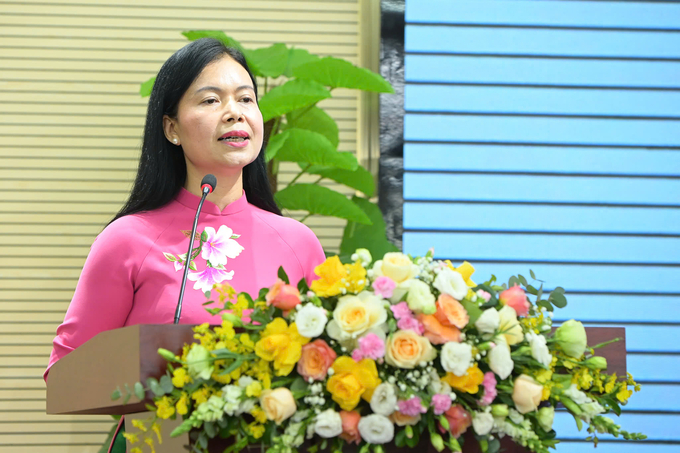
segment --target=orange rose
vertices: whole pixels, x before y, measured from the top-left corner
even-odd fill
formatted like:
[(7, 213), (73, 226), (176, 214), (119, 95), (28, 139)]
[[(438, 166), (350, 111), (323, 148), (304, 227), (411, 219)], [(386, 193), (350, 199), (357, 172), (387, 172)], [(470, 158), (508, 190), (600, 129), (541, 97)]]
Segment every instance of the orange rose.
[(469, 321), (469, 315), (463, 306), (455, 299), (451, 296), (443, 292), (439, 297), (436, 303), (436, 311), (434, 315), (444, 326), (454, 326), (460, 329), (464, 328)]
[(347, 411), (341, 410), (340, 414), (342, 421), (342, 426), (343, 432), (338, 436), (345, 440), (348, 444), (352, 442), (358, 445), (361, 441), (361, 437), (358, 428), (358, 424), (362, 416), (356, 411)]
[(421, 336), (411, 330), (399, 330), (389, 336), (386, 342), (386, 347), (385, 360), (389, 365), (401, 368), (412, 369), (419, 365), (422, 362), (427, 362), (433, 360), (436, 356), (436, 351), (427, 338)]
[(451, 435), (456, 438), (462, 435), (471, 425), (472, 421), (470, 413), (464, 409), (461, 405), (454, 405), (443, 414), (449, 423)]
[(454, 326), (449, 327), (442, 325), (435, 315), (418, 314), (417, 317), (418, 321), (424, 326), (424, 336), (433, 344), (437, 345), (446, 343), (451, 341), (456, 342), (460, 342), (460, 330)]
[(404, 414), (398, 411), (394, 411), (389, 417), (390, 420), (398, 426), (415, 425), (421, 420), (421, 415), (419, 414), (416, 416), (412, 416)]
[(307, 381), (310, 377), (315, 380), (322, 380), (326, 378), (327, 371), (330, 367), (338, 355), (334, 352), (323, 339), (318, 339), (303, 346), (301, 353), (301, 357), (297, 364), (297, 372)]
[(286, 284), (280, 279), (278, 279), (275, 284), (271, 287), (266, 295), (266, 301), (267, 305), (274, 305), (275, 307), (281, 309), (286, 314), (297, 305), (301, 303), (299, 290), (294, 286)]
[(479, 386), (483, 383), (484, 375), (476, 364), (472, 367), (468, 368), (467, 373), (462, 376), (457, 376), (449, 371), (445, 377), (440, 380), (448, 384), (453, 388), (471, 394), (476, 394), (479, 390)]

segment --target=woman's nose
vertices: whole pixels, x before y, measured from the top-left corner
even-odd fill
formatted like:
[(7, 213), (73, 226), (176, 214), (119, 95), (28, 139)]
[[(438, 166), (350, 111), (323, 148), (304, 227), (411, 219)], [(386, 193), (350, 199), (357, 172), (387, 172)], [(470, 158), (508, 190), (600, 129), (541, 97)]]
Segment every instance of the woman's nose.
[(228, 102), (225, 106), (225, 111), (224, 111), (222, 120), (225, 122), (240, 122), (244, 120), (243, 114), (239, 108), (238, 104), (235, 102)]

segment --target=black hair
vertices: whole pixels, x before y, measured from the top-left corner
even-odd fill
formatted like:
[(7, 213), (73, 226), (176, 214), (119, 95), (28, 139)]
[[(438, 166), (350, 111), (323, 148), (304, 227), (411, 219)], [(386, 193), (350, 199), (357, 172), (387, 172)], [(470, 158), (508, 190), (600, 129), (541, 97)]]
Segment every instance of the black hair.
[[(251, 72), (242, 53), (236, 49), (228, 47), (218, 40), (210, 38), (203, 38), (190, 43), (173, 54), (162, 66), (156, 78), (149, 100), (140, 159), (137, 173), (132, 190), (127, 201), (112, 221), (127, 215), (159, 208), (171, 201), (185, 184), (187, 173), (186, 164), (183, 153), (174, 145), (169, 142), (164, 133), (163, 122), (164, 114), (176, 119), (180, 99), (206, 66), (226, 55), (238, 62), (247, 72), (251, 79), (257, 96), (257, 86), (255, 78)], [(274, 200), (268, 178), (264, 155), (265, 141), (255, 161), (243, 167), (243, 186), (249, 203), (267, 211), (282, 215)]]

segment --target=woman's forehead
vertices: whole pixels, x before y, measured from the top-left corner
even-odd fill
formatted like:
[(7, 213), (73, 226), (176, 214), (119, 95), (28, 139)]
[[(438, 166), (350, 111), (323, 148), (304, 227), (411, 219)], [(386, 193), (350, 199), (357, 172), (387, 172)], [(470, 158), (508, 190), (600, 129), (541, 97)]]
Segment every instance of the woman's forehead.
[(245, 86), (252, 88), (252, 81), (248, 73), (243, 66), (232, 58), (226, 55), (221, 58), (212, 62), (205, 67), (197, 78), (192, 84), (190, 88), (191, 91), (196, 91), (205, 86), (214, 86), (223, 89), (227, 89), (231, 90), (243, 88)]

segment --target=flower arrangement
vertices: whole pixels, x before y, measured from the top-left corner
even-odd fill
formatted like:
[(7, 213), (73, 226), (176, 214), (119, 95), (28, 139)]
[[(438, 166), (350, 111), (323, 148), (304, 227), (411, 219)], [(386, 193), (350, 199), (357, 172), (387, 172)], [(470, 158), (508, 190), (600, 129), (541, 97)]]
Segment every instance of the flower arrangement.
[[(186, 344), (181, 354), (158, 350), (169, 362), (167, 374), (158, 381), (150, 378), (146, 386), (155, 393), (153, 419), (135, 422), (141, 432), (124, 434), (133, 445), (132, 453), (141, 453), (145, 443), (154, 451), (154, 431), (160, 444), (159, 425), (160, 420), (181, 416), (184, 420), (171, 436), (192, 431), (195, 452), (206, 452), (211, 438), (233, 438), (225, 453), (236, 453), (250, 444), (266, 444), (268, 453), (292, 453), (315, 435), (323, 439), (304, 448), (311, 453), (328, 448), (340, 453), (347, 444), (355, 444), (360, 453), (383, 453), (385, 443), (414, 447), (423, 439), (439, 450), (461, 451), (462, 434), (471, 429), (483, 452), (498, 452), (501, 438), (507, 436), (533, 452), (546, 452), (558, 442), (552, 427), (556, 404), (561, 403), (573, 416), (580, 430), (584, 422), (595, 445), (601, 432), (631, 440), (645, 439), (645, 435), (624, 431), (605, 414), (619, 412), (631, 394), (640, 389), (629, 374), (625, 379), (606, 373), (607, 361), (588, 347), (585, 328), (573, 319), (553, 330), (552, 310), (566, 306), (564, 289), (557, 287), (544, 298), (542, 281), (538, 289), (520, 275), (499, 286), (494, 278), (481, 285), (470, 280), (475, 269), (466, 261), (456, 268), (450, 261), (433, 260), (433, 251), (417, 259), (400, 253), (388, 253), (375, 263), (366, 249), (358, 250), (352, 257), (352, 262), (343, 264), (336, 255), (314, 269), (319, 277), (309, 288), (304, 280), (293, 287), (281, 268), (278, 281), (253, 299), (246, 293), (237, 294), (227, 285), (215, 285), (217, 308), (206, 308), (213, 314), (221, 314), (222, 324), (213, 328), (206, 324), (194, 327), (196, 343)], [(146, 387), (138, 382), (133, 390), (142, 398)]]

